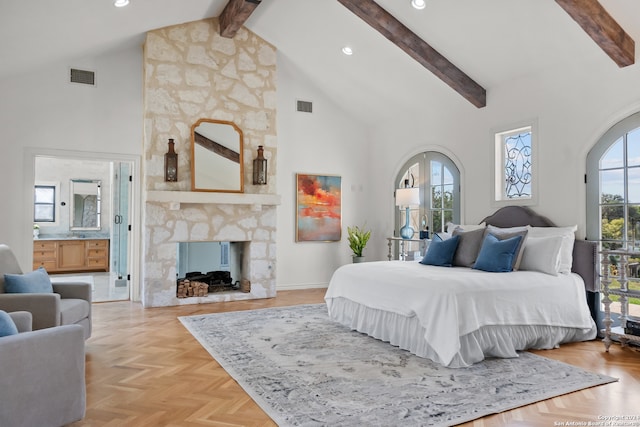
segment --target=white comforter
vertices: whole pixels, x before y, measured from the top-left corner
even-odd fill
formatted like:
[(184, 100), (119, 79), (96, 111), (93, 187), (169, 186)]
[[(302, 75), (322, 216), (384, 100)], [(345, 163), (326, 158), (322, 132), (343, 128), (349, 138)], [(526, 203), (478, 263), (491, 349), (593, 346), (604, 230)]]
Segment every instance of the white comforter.
[(544, 325), (582, 329), (586, 334), (596, 330), (586, 303), (584, 285), (580, 276), (573, 274), (555, 276), (531, 271), (522, 271), (507, 273), (490, 273), (462, 267), (449, 268), (423, 265), (417, 262), (388, 261), (344, 265), (334, 273), (325, 297), (330, 317), (337, 318), (332, 311), (332, 303), (334, 299), (344, 298), (369, 308), (395, 313), (407, 317), (416, 316), (425, 332), (424, 338), (445, 366), (449, 365), (460, 349), (460, 338), (485, 326), (502, 325)]

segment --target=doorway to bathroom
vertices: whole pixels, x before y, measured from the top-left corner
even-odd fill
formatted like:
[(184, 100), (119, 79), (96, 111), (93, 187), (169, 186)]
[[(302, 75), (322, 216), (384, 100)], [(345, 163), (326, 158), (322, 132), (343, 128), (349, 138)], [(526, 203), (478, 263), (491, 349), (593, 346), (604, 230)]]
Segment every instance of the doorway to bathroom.
[[(118, 301), (132, 299), (133, 261), (132, 229), (134, 214), (133, 198), (134, 194), (133, 183), (137, 161), (108, 155), (100, 156), (76, 152), (34, 154), (34, 231), (34, 252), (33, 267), (45, 266), (53, 282), (74, 280), (92, 283), (94, 302)], [(54, 190), (43, 194), (38, 193), (41, 188)]]

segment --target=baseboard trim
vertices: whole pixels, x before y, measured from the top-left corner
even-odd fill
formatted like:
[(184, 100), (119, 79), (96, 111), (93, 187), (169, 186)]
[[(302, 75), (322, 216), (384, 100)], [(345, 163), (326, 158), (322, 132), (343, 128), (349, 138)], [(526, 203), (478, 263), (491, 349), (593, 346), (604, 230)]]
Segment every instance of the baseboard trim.
[(326, 288), (328, 287), (328, 283), (322, 283), (316, 284), (310, 283), (308, 284), (280, 284), (276, 286), (276, 291), (281, 290), (296, 290), (309, 289), (322, 288)]

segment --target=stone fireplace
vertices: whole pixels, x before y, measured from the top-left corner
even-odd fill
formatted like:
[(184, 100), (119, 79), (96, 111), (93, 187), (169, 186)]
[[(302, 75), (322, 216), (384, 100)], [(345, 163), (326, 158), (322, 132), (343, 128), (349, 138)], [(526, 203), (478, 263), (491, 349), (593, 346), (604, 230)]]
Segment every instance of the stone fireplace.
[[(276, 207), (280, 202), (275, 183), (277, 142), (275, 118), (276, 108), (276, 51), (272, 46), (245, 28), (241, 29), (233, 39), (220, 37), (218, 19), (209, 19), (151, 31), (147, 35), (144, 51), (144, 86), (145, 94), (144, 157), (143, 162), (145, 199), (142, 215), (144, 230), (142, 280), (142, 301), (144, 306), (163, 306), (274, 297), (276, 293)], [(244, 193), (191, 192), (191, 126), (201, 119), (213, 119), (234, 122), (244, 135)], [(206, 297), (178, 299), (176, 295), (177, 242), (206, 242), (207, 241), (245, 242), (242, 264), (242, 278), (251, 281), (251, 292), (227, 292), (210, 294)], [(264, 146), (264, 153), (269, 162), (267, 185), (252, 185), (252, 161), (259, 145)], [(178, 156), (178, 182), (165, 182), (163, 168), (168, 138), (173, 138)]]
[[(145, 215), (148, 232), (145, 237), (145, 247), (149, 248), (145, 265), (145, 290), (151, 291), (145, 297), (145, 305), (152, 306), (178, 305), (274, 297), (276, 293), (275, 271), (276, 253), (276, 211), (277, 197), (264, 201), (273, 205), (211, 203), (211, 199), (217, 199), (216, 194), (183, 192), (180, 196), (189, 195), (194, 198), (202, 198), (202, 203), (187, 203), (163, 202), (163, 198), (179, 196), (170, 192), (150, 192), (147, 202)], [(224, 241), (241, 241), (245, 243), (241, 269), (243, 277), (237, 279), (248, 279), (252, 284), (250, 293), (237, 292), (214, 294), (201, 298), (178, 299), (175, 291), (178, 254), (177, 243), (186, 241), (193, 242)], [(243, 195), (247, 198), (254, 199), (253, 195)], [(237, 195), (242, 202), (244, 197)]]

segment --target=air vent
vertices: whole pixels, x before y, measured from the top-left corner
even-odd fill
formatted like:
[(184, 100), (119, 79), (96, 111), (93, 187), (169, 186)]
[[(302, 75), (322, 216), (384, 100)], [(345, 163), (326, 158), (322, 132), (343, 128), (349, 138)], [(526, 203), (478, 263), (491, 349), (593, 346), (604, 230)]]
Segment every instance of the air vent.
[(76, 69), (70, 68), (70, 82), (95, 86), (95, 72), (91, 71)]
[(312, 113), (312, 102), (308, 101), (304, 101), (298, 100), (297, 103), (297, 111), (300, 112)]

